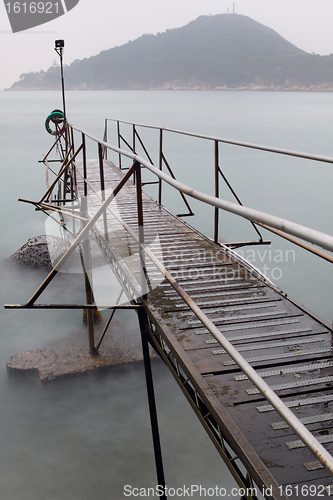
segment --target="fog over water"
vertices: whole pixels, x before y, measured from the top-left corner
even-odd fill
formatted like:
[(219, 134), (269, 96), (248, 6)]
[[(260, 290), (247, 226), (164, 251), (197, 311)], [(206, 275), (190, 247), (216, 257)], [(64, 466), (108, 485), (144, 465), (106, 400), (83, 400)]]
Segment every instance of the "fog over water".
[[(1, 403), (0, 494), (1, 500), (91, 500), (122, 499), (124, 486), (153, 487), (156, 482), (143, 367), (141, 363), (123, 366), (104, 371), (42, 383), (34, 376), (14, 376), (6, 371), (6, 359), (17, 352), (43, 347), (82, 328), (82, 313), (78, 311), (19, 311), (1, 310), (0, 393)], [(329, 156), (333, 156), (332, 93), (310, 93), (138, 91), (76, 92), (67, 93), (67, 109), (70, 122), (97, 136), (102, 137), (105, 117), (127, 120), (185, 130)], [(46, 271), (21, 268), (9, 262), (7, 258), (30, 238), (45, 233), (45, 216), (31, 206), (17, 202), (17, 198), (39, 199), (45, 190), (45, 166), (37, 163), (53, 144), (44, 127), (45, 118), (54, 109), (62, 107), (59, 92), (1, 92), (0, 96), (2, 113), (0, 119), (2, 236), (0, 245), (1, 303), (22, 303), (27, 301), (45, 277)], [(220, 165), (244, 204), (332, 234), (333, 170), (331, 165), (252, 151), (229, 146), (220, 146)], [(218, 485), (230, 488), (235, 484), (169, 372), (160, 361), (154, 361), (153, 366), (166, 478), (168, 486), (200, 484), (209, 488)], [(244, 255), (258, 268), (266, 267), (267, 275), (283, 289), (331, 323), (332, 319), (332, 266), (266, 233), (263, 238), (272, 240), (272, 246), (244, 250)], [(204, 191), (213, 193), (214, 143), (165, 134), (165, 153), (178, 179)], [(60, 273), (43, 296), (43, 302), (84, 301), (83, 276)], [(221, 213), (220, 238), (231, 241), (256, 238), (249, 223)], [(209, 236), (213, 234), (212, 210), (191, 200), (196, 216), (187, 221)], [(118, 311), (115, 318), (134, 336), (140, 336), (135, 313)], [(158, 132), (141, 131), (142, 137), (150, 144), (153, 158), (157, 163)], [(163, 192), (165, 204), (174, 210), (184, 210), (177, 196), (166, 187)], [(114, 126), (109, 123), (109, 142), (115, 143)], [(89, 144), (90, 157), (97, 157), (97, 150)], [(221, 197), (232, 200), (227, 191), (221, 188)], [(156, 195), (156, 186), (146, 187), (150, 194)], [(131, 138), (130, 127), (122, 129)]]

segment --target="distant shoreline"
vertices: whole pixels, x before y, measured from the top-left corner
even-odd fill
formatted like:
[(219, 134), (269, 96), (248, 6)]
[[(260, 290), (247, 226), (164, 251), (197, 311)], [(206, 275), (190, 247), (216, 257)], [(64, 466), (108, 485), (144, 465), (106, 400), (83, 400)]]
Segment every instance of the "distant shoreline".
[[(320, 86), (313, 86), (305, 88), (300, 86), (300, 87), (285, 88), (281, 87), (254, 87), (250, 86), (246, 87), (228, 88), (193, 88), (189, 87), (153, 88), (89, 88), (67, 88), (65, 92), (72, 91), (81, 91), (85, 92), (90, 91), (201, 91), (228, 92), (235, 91), (240, 92), (244, 91), (259, 92), (333, 92), (333, 86), (327, 86), (324, 85)], [(0, 89), (0, 90), (13, 92), (30, 91), (60, 91), (60, 88), (39, 88), (35, 87), (27, 88), (10, 88)]]

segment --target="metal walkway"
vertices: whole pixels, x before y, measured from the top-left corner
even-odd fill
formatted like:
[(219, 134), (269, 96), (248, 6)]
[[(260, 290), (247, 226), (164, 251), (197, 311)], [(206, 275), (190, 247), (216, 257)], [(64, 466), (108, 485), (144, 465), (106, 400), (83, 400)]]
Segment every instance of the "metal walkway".
[[(333, 452), (333, 391), (332, 330), (287, 297), (228, 249), (215, 244), (143, 194), (143, 226), (145, 243), (185, 291), (302, 422), (306, 425), (329, 452)], [(251, 489), (252, 479), (261, 489), (267, 490), (267, 498), (298, 498), (308, 490), (313, 499), (333, 494), (333, 477), (314, 457), (214, 338), (152, 262), (146, 257), (147, 282), (150, 289), (143, 302), (147, 316), (146, 325), (152, 344), (169, 367), (216, 447), (240, 485)], [(113, 269), (129, 299), (133, 300), (142, 294), (141, 285), (142, 273), (138, 243), (129, 235), (128, 228), (139, 237), (136, 186), (128, 180), (110, 206), (111, 210), (94, 225), (93, 232), (105, 258)], [(104, 160), (104, 173), (105, 193), (100, 192), (100, 162), (87, 160), (86, 169), (89, 220), (94, 216), (108, 193), (119, 183), (124, 174), (108, 160)], [(77, 164), (77, 182), (80, 196), (84, 194), (83, 165)], [(244, 475), (242, 464), (247, 469)]]
[[(333, 237), (277, 217), (244, 207), (219, 168), (219, 144), (224, 142), (280, 154), (333, 163), (333, 159), (204, 136), (200, 138), (214, 141), (215, 161), (215, 196), (209, 196), (177, 181), (163, 153), (163, 129), (159, 129), (159, 168), (155, 167), (133, 123), (132, 145), (121, 135), (118, 121), (118, 147), (107, 143), (107, 119), (104, 140), (100, 140), (70, 125), (58, 137), (43, 161), (55, 178), (40, 201), (24, 200), (55, 219), (70, 238), (64, 252), (54, 263), (53, 269), (27, 303), (5, 306), (11, 308), (87, 309), (90, 354), (97, 352), (117, 307), (137, 309), (141, 331), (158, 479), (158, 484), (164, 484), (163, 470), (148, 353), (148, 341), (167, 365), (242, 491), (242, 499), (296, 499), (310, 497), (316, 499), (333, 495), (333, 386), (332, 329), (293, 301), (227, 246), (218, 243), (218, 226), (219, 210), (225, 210), (250, 220), (258, 233), (258, 224), (333, 263), (333, 258), (308, 242), (333, 252)], [(103, 261), (109, 264), (130, 304), (104, 304), (112, 313), (99, 342), (95, 344), (93, 312), (101, 306), (94, 301), (88, 233), (93, 235), (103, 255)], [(38, 298), (78, 247), (85, 277), (86, 304), (36, 304)], [(161, 202), (162, 180), (181, 193), (189, 214), (193, 215), (184, 194), (215, 207), (214, 241), (210, 240), (163, 207)], [(157, 202), (142, 192), (141, 170), (145, 168), (154, 174), (159, 193)], [(106, 159), (108, 149), (119, 155), (119, 166), (125, 156), (134, 162), (130, 168), (119, 168)], [(227, 202), (219, 197), (220, 175), (231, 190), (238, 204)], [(98, 147), (98, 160), (87, 160), (86, 139), (94, 141)], [(138, 141), (149, 161), (136, 155)], [(57, 148), (61, 160), (49, 160), (49, 154)], [(52, 161), (61, 163), (58, 173), (48, 164)], [(79, 133), (79, 147), (74, 146), (74, 133)], [(120, 149), (121, 140), (127, 145), (127, 150)], [(171, 175), (161, 171), (164, 164)], [(169, 132), (198, 136), (180, 131)], [(258, 244), (264, 244), (260, 234)]]

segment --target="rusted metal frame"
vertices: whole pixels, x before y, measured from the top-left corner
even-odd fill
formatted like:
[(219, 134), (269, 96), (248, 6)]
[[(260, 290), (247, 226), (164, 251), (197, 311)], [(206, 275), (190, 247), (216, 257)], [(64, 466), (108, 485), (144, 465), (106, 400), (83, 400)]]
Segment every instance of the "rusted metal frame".
[[(103, 340), (110, 325), (116, 311), (117, 307), (114, 307), (111, 314), (109, 319), (106, 324), (99, 341), (96, 346), (95, 349), (96, 353), (98, 351)], [(120, 292), (116, 301), (117, 306), (123, 293), (123, 288)]]
[(87, 170), (86, 151), (86, 146), (85, 135), (86, 134), (82, 133), (82, 143), (83, 161), (83, 170), (84, 188), (84, 196), (87, 200)]
[[(49, 167), (49, 161), (45, 160), (48, 162), (44, 164), (46, 164), (49, 171), (56, 176), (58, 175), (54, 170)], [(49, 200), (52, 202), (51, 195), (50, 195), (48, 199)], [(59, 182), (63, 182), (63, 179), (60, 179)], [(49, 184), (47, 184), (47, 188), (49, 189)]]
[[(249, 474), (248, 472), (246, 477), (247, 485), (247, 489), (254, 489), (254, 487), (255, 487), (252, 479), (250, 475)], [(244, 496), (246, 495), (242, 496), (241, 500), (246, 500), (246, 496)]]
[[(243, 206), (242, 202), (241, 201), (234, 190), (219, 166), (217, 166), (219, 174), (221, 175), (224, 181), (235, 198), (240, 205)], [(259, 237), (259, 242), (262, 242), (263, 240), (262, 236), (255, 224), (254, 222), (250, 221), (251, 224), (257, 233)], [(218, 197), (220, 196), (215, 196)]]
[[(180, 182), (160, 171), (152, 164), (148, 162), (139, 156), (118, 148), (104, 142), (103, 145), (120, 154), (138, 161), (143, 166), (172, 186), (179, 191), (200, 201), (210, 205), (215, 206), (256, 223), (260, 222), (271, 226), (277, 229), (283, 230), (289, 234), (296, 236), (330, 251), (333, 251), (333, 237), (324, 233), (312, 229), (290, 221), (256, 210), (220, 199), (217, 199), (213, 196), (203, 193)], [(101, 141), (85, 131), (86, 135), (97, 142)], [(82, 130), (75, 128), (77, 130), (82, 132)]]
[[(84, 276), (85, 283), (86, 303), (94, 306), (94, 300), (92, 288), (92, 271), (91, 254), (89, 238), (89, 232), (82, 240), (82, 251), (81, 258)], [(87, 315), (88, 332), (89, 344), (89, 350), (90, 354), (95, 354), (95, 343), (94, 320), (94, 311), (90, 308), (86, 308), (83, 313)], [(87, 214), (86, 208), (83, 204), (82, 211), (85, 214)], [(84, 230), (85, 225), (81, 223), (82, 230)]]
[[(161, 127), (160, 131), (159, 144), (159, 170), (162, 171), (163, 167), (163, 130)], [(158, 180), (159, 185), (158, 194), (158, 203), (161, 207), (162, 203), (162, 180), (160, 177)]]
[(293, 222), (253, 209), (239, 205), (220, 199), (214, 197), (196, 190), (168, 176), (164, 172), (160, 172), (154, 165), (148, 163), (142, 158), (135, 156), (138, 161), (157, 176), (163, 178), (163, 180), (178, 190), (200, 201), (210, 205), (219, 207), (222, 209), (251, 221), (251, 220), (258, 224), (263, 223), (280, 230), (284, 229), (287, 233), (304, 239), (304, 240), (322, 247), (333, 252), (333, 237), (331, 236)]
[(44, 213), (44, 214), (52, 219), (63, 229), (74, 237), (76, 236), (64, 225), (55, 217), (42, 208), (39, 209)]
[(144, 225), (143, 208), (142, 189), (141, 168), (140, 163), (136, 162), (134, 163), (136, 175), (136, 183), (137, 205), (138, 224), (139, 244), (139, 249), (140, 261), (141, 265), (140, 268), (141, 274), (141, 278), (142, 296), (145, 297), (148, 291), (147, 284), (150, 290), (152, 289), (150, 283), (149, 278), (146, 267), (145, 257), (145, 253), (143, 249), (144, 241)]
[(139, 141), (139, 142), (147, 157), (151, 164), (152, 163), (153, 165), (153, 161), (148, 152), (139, 134), (137, 130), (135, 128), (135, 134)]
[(257, 245), (255, 246), (262, 245), (270, 245), (271, 243), (271, 241), (270, 240), (266, 240), (258, 241), (254, 240), (256, 241), (250, 241), (232, 242), (228, 242), (222, 243), (218, 242), (218, 244), (224, 246), (232, 248), (230, 249), (239, 248), (245, 246), (252, 246)]
[(73, 213), (65, 211), (52, 205), (46, 204), (48, 203), (43, 203), (36, 201), (19, 198), (18, 201), (34, 205), (34, 206), (43, 208), (44, 209), (54, 211), (73, 218), (84, 221), (89, 220)]
[[(122, 147), (121, 146), (120, 137), (120, 122), (118, 119), (117, 124), (117, 130), (118, 144), (118, 148)], [(119, 168), (121, 171), (122, 167), (122, 156), (120, 152), (119, 154)]]
[[(70, 173), (71, 177), (71, 197), (74, 198), (74, 186), (78, 185), (77, 184), (76, 175), (76, 167), (75, 162), (72, 162), (72, 168)], [(71, 148), (73, 155), (75, 150), (74, 141), (74, 131), (72, 126), (71, 128)]]
[[(48, 203), (54, 203), (56, 201), (68, 203), (77, 201), (77, 198), (66, 198), (68, 199), (52, 200)], [(66, 208), (71, 210), (73, 208), (67, 207)]]
[[(214, 165), (215, 167), (214, 171), (215, 175), (215, 197), (219, 199), (219, 146), (218, 141), (214, 141), (214, 157), (215, 161)], [(219, 232), (219, 208), (215, 206), (214, 213), (214, 242), (218, 244)]]
[[(98, 146), (99, 162), (100, 179), (101, 191), (102, 199), (102, 203), (104, 203), (105, 199), (105, 187), (104, 172), (103, 153), (102, 146), (99, 142)], [(103, 214), (104, 234), (107, 241), (109, 239), (108, 232), (108, 227), (106, 211), (104, 211)]]
[(134, 149), (132, 147), (120, 133), (120, 136), (119, 136), (121, 140), (125, 143), (130, 150), (134, 153)]
[(134, 164), (127, 172), (119, 182), (113, 191), (108, 197), (95, 214), (86, 225), (80, 232), (72, 244), (59, 260), (56, 265), (53, 269), (45, 279), (38, 289), (28, 302), (27, 305), (32, 306), (41, 294), (56, 275), (58, 271), (67, 260), (74, 251), (78, 245), (97, 221), (102, 214), (105, 209), (111, 202), (134, 172)]
[(283, 232), (261, 223), (258, 223), (261, 227), (285, 239), (306, 250), (327, 261), (331, 263), (333, 263), (333, 257), (329, 255), (324, 252), (317, 249), (291, 236), (290, 236)]
[[(244, 142), (231, 140), (224, 138), (195, 133), (174, 129), (163, 127), (165, 131), (197, 138), (211, 140), (216, 140), (222, 143), (243, 147), (269, 152), (302, 158), (317, 161), (329, 163), (333, 164), (333, 158), (310, 154), (296, 151), (286, 150), (280, 148), (276, 148)], [(142, 124), (136, 124), (137, 128), (138, 127), (153, 129), (160, 129), (156, 126)], [(109, 118), (108, 121), (118, 122), (131, 125), (134, 124), (131, 122), (121, 121)]]
[(70, 152), (68, 148), (67, 138), (68, 134), (68, 124), (65, 125), (65, 130), (60, 135), (60, 129), (58, 130), (60, 139), (62, 139), (63, 137), (65, 144), (65, 149), (63, 146), (62, 140), (59, 141), (59, 143), (57, 143), (57, 148), (60, 158), (61, 158), (63, 162), (65, 158)]
[(70, 212), (66, 210), (61, 209), (49, 204), (37, 202), (36, 203), (31, 201), (31, 203), (29, 200), (19, 199), (19, 201), (22, 201), (34, 204), (36, 204), (36, 206), (44, 208), (44, 209), (54, 211), (75, 219), (83, 221), (87, 221), (89, 219), (80, 216), (78, 215), (74, 212)]
[(162, 487), (162, 495), (160, 496), (163, 500), (167, 500), (165, 489), (166, 484), (163, 463), (161, 445), (159, 431), (157, 412), (155, 397), (152, 371), (149, 351), (148, 334), (148, 330), (146, 318), (146, 314), (143, 308), (141, 309), (137, 310), (141, 334), (142, 348), (144, 363), (146, 385), (150, 418), (154, 452), (156, 472), (157, 476), (157, 482), (160, 487)]
[[(42, 162), (44, 163), (45, 161), (56, 146), (57, 144), (60, 140), (62, 136), (62, 133), (56, 140), (52, 146), (46, 154), (43, 159), (44, 160), (39, 161), (39, 163)], [(62, 160), (60, 160), (48, 160), (51, 162), (58, 162)]]
[[(128, 283), (134, 284), (134, 279), (136, 284), (137, 282), (128, 269), (124, 270), (124, 262), (120, 267), (121, 256), (117, 253), (116, 249), (111, 250), (111, 243), (106, 244), (104, 236), (98, 226), (94, 225), (92, 228), (92, 232), (99, 247), (102, 253), (109, 264), (127, 296), (131, 302), (137, 298), (140, 294), (141, 290), (137, 289), (134, 293), (133, 288), (128, 288)], [(121, 218), (108, 206), (107, 210), (125, 227)], [(101, 197), (88, 180), (87, 184), (101, 202)], [(126, 229), (131, 235), (131, 229), (126, 227)], [(126, 276), (126, 281), (124, 281), (123, 276), (124, 272)], [(136, 235), (133, 231), (134, 239), (138, 237)], [(83, 177), (83, 174), (78, 170), (79, 174)], [(114, 254), (117, 257), (113, 258)]]
[(114, 274), (118, 280), (123, 290), (131, 303), (131, 304), (135, 304), (136, 299), (140, 295), (140, 291), (137, 287), (137, 282), (128, 269), (120, 265), (121, 260), (120, 256), (114, 247), (111, 249), (110, 241), (107, 246), (105, 240), (101, 232), (98, 231), (98, 227), (94, 226), (92, 229), (92, 232), (99, 247), (106, 260), (112, 269)]
[[(57, 199), (57, 206), (61, 206), (61, 202), (58, 201), (58, 200), (62, 199), (63, 194), (62, 193), (62, 187), (64, 186), (65, 182), (65, 180), (63, 179), (61, 179), (61, 182), (58, 182), (58, 188)], [(50, 194), (52, 197), (52, 192)]]
[(142, 308), (142, 304), (125, 304), (103, 305), (97, 305), (93, 303), (79, 304), (37, 304), (33, 304), (31, 307), (26, 304), (5, 304), (4, 307), (6, 309), (55, 309), (74, 310), (89, 309), (93, 310), (106, 309), (112, 310), (123, 309), (125, 310), (132, 309), (136, 310)]
[[(108, 134), (108, 128), (107, 119), (105, 119), (105, 125), (103, 138), (104, 142), (107, 142)], [(103, 159), (107, 159), (107, 149), (105, 146), (103, 149)]]
[[(47, 159), (48, 163), (60, 163), (58, 162), (62, 163), (62, 160), (61, 159), (51, 160), (48, 159), (48, 161)], [(45, 165), (46, 157), (45, 160), (38, 160), (37, 164), (38, 163), (44, 163)], [(53, 173), (54, 173), (50, 168), (49, 168), (52, 172)]]
[(136, 146), (136, 142), (135, 140), (136, 138), (136, 133), (135, 126), (133, 123), (132, 132), (132, 150), (135, 155)]
[[(151, 290), (150, 280), (146, 268), (145, 263), (145, 259), (143, 250), (146, 248), (144, 242), (143, 219), (142, 189), (139, 188), (137, 183), (137, 191), (138, 213), (138, 220), (139, 236), (137, 236), (133, 230), (127, 225), (119, 215), (108, 206), (107, 209), (118, 221), (139, 245), (140, 258), (141, 266), (141, 271), (145, 277), (145, 279), (142, 278), (143, 285), (142, 292), (144, 296), (147, 292), (147, 288), (146, 285), (148, 284), (149, 289)], [(94, 188), (93, 188), (88, 181), (89, 186), (99, 199), (101, 200), (101, 198)], [(136, 168), (135, 172), (140, 169), (139, 163)], [(140, 245), (140, 238), (143, 241)], [(141, 179), (141, 175), (139, 178), (139, 184)]]
[(45, 198), (48, 198), (53, 189), (65, 171), (69, 166), (73, 160), (80, 152), (82, 148), (82, 144), (81, 144), (76, 152), (70, 160), (68, 160), (68, 157), (70, 153), (70, 150), (67, 154), (63, 164), (56, 178), (51, 185), (44, 195), (40, 200), (40, 202), (43, 202)]
[(70, 144), (70, 148), (72, 151), (73, 154), (75, 150), (74, 143), (74, 132), (73, 127), (70, 126), (70, 130), (71, 132), (70, 136), (71, 140)]
[[(162, 158), (172, 178), (172, 179), (176, 180), (176, 178), (170, 166), (167, 161), (163, 152), (162, 153)], [(189, 211), (189, 214), (186, 214), (191, 216), (194, 215), (194, 214), (184, 194), (180, 191), (179, 192), (186, 206)], [(185, 216), (185, 214), (182, 214), (182, 216)], [(160, 170), (162, 170), (161, 168)], [(179, 214), (178, 216), (180, 216)]]
[(289, 425), (300, 439), (302, 440), (307, 447), (325, 467), (333, 475), (333, 458), (327, 451), (298, 419), (269, 386), (256, 372), (237, 350), (218, 329), (216, 326), (196, 304), (181, 287), (171, 275), (152, 254), (149, 249), (144, 248), (154, 263), (181, 297), (186, 303), (197, 317), (240, 368), (279, 414)]
[[(168, 329), (161, 318), (156, 321), (155, 315), (159, 314), (152, 308), (151, 304), (145, 303), (145, 308), (150, 320), (155, 327), (155, 332), (150, 328), (148, 332), (150, 342), (156, 351), (168, 367), (191, 406), (199, 420), (239, 486), (246, 489), (247, 485), (246, 478), (233, 458), (239, 458), (247, 471), (255, 480), (260, 488), (273, 486), (273, 500), (288, 500), (284, 495), (280, 496), (278, 485), (233, 421), (222, 405), (217, 399), (188, 356), (178, 344), (175, 350), (169, 342), (171, 335), (166, 337), (165, 334)], [(231, 455), (225, 445), (224, 440), (233, 452), (236, 456)], [(163, 338), (164, 343), (169, 349), (168, 353), (161, 342), (159, 337)], [(208, 412), (212, 415), (210, 419), (204, 417)], [(253, 500), (257, 498), (249, 495), (247, 500)], [(201, 395), (198, 401), (195, 397), (195, 393)], [(183, 374), (179, 371), (179, 364), (182, 368)], [(178, 351), (183, 351), (178, 358)], [(197, 382), (200, 378), (199, 386)]]
[(159, 181), (155, 181), (151, 182), (144, 182), (143, 181), (142, 186), (147, 185), (152, 185), (159, 184)]
[[(281, 416), (290, 426), (298, 436), (306, 445), (308, 448), (331, 473), (333, 472), (333, 458), (305, 427), (292, 412), (272, 390), (267, 383), (263, 380), (243, 357), (217, 328), (216, 326), (196, 304), (182, 288), (179, 284), (144, 244), (140, 244), (140, 247), (147, 253), (151, 260), (164, 276), (201, 322), (208, 330), (242, 370)], [(138, 239), (134, 232), (128, 228), (128, 230), (133, 237), (138, 243)], [(126, 227), (125, 223), (120, 219), (121, 223)]]

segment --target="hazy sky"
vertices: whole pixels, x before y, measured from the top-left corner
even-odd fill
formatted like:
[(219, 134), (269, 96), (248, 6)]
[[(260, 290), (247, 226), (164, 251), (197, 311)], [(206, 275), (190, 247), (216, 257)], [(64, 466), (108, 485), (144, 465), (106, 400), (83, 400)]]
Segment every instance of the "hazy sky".
[[(10, 86), (22, 73), (48, 69), (57, 57), (53, 49), (55, 39), (61, 38), (65, 39), (65, 63), (70, 64), (73, 60), (91, 56), (117, 45), (121, 45), (146, 33), (154, 34), (170, 29), (182, 26), (202, 15), (222, 13), (232, 12), (233, 0), (80, 0), (78, 5), (66, 14), (46, 24), (16, 34), (12, 34), (4, 3), (0, 3), (0, 89)], [(235, 0), (236, 13), (245, 15), (273, 29), (301, 49), (323, 55), (333, 53), (333, 0)]]

